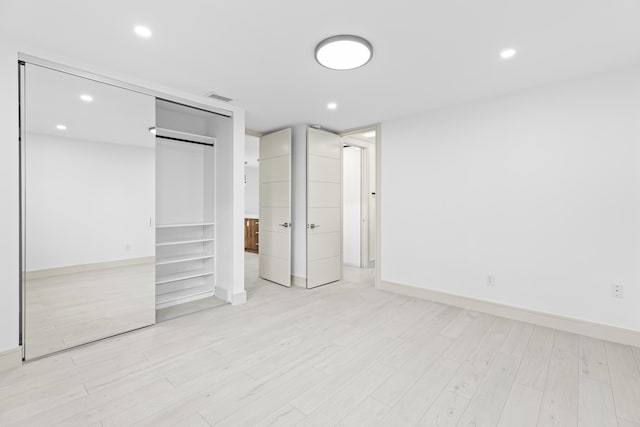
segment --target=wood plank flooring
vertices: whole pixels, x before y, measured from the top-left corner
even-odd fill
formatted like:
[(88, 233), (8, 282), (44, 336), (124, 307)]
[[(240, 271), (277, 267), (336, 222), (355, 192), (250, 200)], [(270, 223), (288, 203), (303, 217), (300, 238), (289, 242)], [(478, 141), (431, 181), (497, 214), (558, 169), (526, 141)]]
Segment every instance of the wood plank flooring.
[(332, 426), (640, 426), (640, 349), (634, 348), (435, 303), (383, 292), (372, 288), (372, 271), (346, 268), (344, 281), (311, 290), (285, 288), (257, 279), (257, 255), (246, 254), (248, 303), (241, 306), (221, 306), (165, 321), (157, 325), (25, 364), (22, 368), (0, 375), (0, 426), (10, 426)]

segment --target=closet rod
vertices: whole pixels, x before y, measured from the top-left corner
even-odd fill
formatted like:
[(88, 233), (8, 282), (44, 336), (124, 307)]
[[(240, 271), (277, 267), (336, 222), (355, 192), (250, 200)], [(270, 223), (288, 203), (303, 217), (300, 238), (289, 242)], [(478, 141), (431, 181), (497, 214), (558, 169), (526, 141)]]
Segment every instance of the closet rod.
[(213, 147), (215, 143), (215, 138), (213, 137), (188, 133), (174, 130), (156, 127), (148, 128), (150, 132), (155, 134), (157, 138), (161, 138), (171, 140), (196, 144), (201, 145), (209, 146)]
[(156, 135), (157, 138), (160, 138), (170, 140), (183, 142), (200, 145), (211, 147), (214, 147), (214, 144), (208, 143), (198, 142), (184, 139), (169, 137)]

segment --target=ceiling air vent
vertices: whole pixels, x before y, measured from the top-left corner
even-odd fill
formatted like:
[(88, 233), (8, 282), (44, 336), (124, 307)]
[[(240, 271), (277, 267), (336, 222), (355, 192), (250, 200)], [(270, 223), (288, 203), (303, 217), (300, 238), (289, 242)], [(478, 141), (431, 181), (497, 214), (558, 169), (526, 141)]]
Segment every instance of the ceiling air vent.
[(232, 100), (231, 98), (225, 97), (217, 94), (213, 92), (210, 92), (206, 94), (206, 96), (215, 99), (220, 100), (224, 102), (228, 102)]

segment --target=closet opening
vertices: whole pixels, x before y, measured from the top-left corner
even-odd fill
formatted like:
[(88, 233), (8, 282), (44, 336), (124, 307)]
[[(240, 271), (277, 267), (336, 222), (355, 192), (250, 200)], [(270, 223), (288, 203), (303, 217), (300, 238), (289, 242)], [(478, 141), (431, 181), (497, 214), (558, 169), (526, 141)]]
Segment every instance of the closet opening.
[(229, 118), (206, 111), (157, 99), (156, 110), (156, 127), (149, 129), (156, 136), (156, 321), (159, 322), (225, 304), (223, 300), (215, 296), (216, 260), (216, 139), (227, 131)]

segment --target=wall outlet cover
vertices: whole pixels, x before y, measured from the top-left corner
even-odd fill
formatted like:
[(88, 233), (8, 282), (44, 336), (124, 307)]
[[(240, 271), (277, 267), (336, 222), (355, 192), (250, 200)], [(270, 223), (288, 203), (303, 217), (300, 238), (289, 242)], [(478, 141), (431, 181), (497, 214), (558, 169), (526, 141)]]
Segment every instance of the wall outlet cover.
[(621, 300), (624, 296), (624, 289), (623, 285), (617, 284), (613, 284), (611, 287), (611, 296), (615, 298), (620, 298)]

